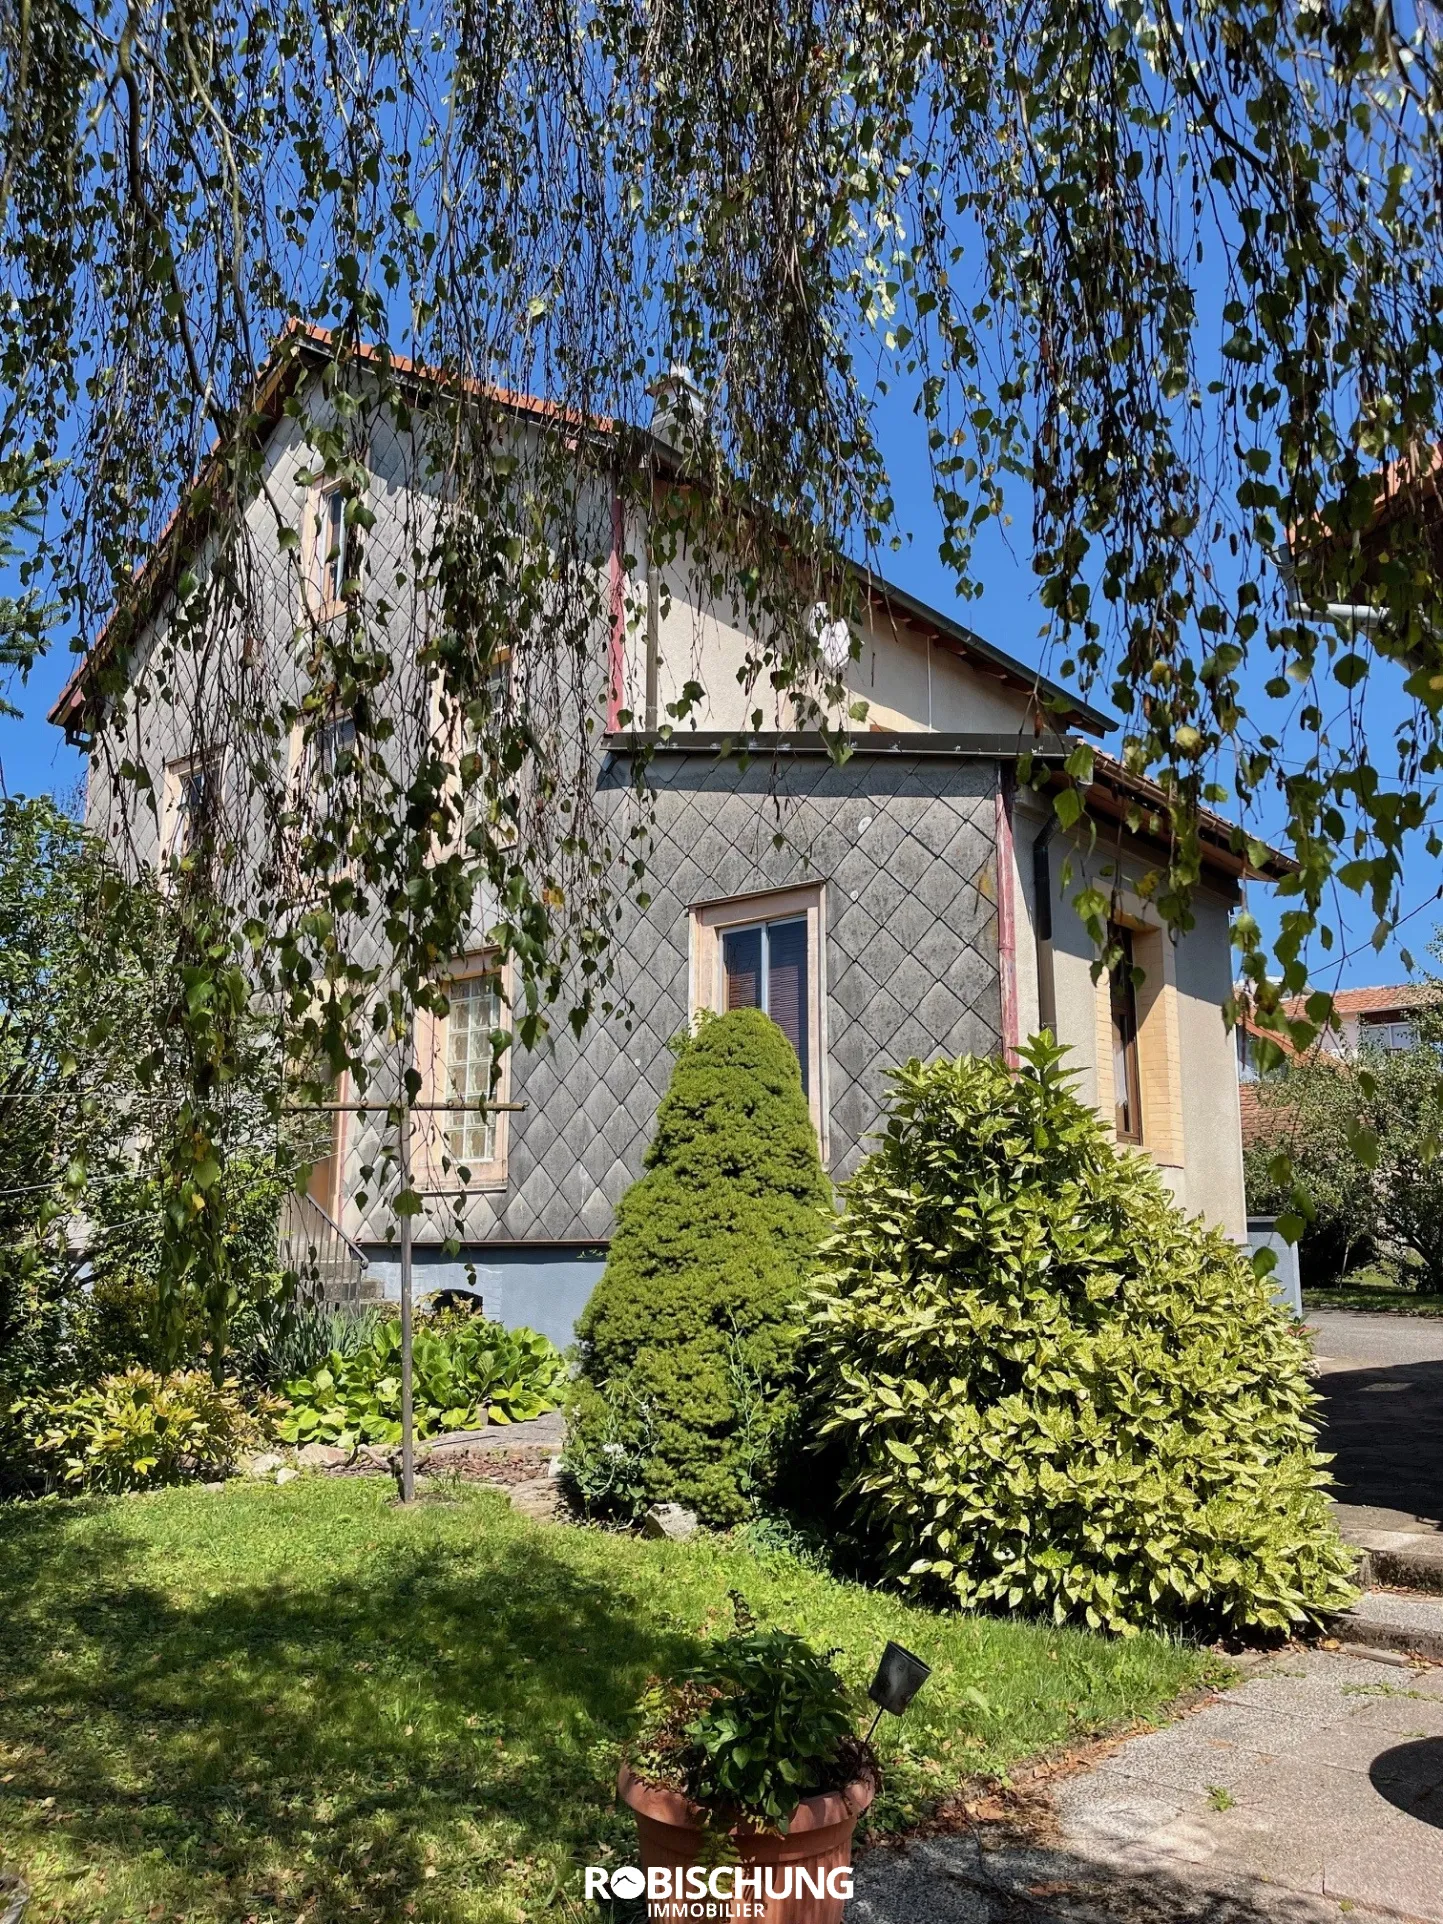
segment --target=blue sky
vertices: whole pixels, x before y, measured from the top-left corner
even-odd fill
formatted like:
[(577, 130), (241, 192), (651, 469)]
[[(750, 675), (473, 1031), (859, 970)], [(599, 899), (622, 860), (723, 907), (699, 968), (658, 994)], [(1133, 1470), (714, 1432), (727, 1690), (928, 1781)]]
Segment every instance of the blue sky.
[[(907, 539), (902, 552), (884, 558), (888, 576), (934, 605), (951, 611), (985, 637), (1027, 663), (1051, 667), (1040, 634), (1043, 623), (1029, 562), (1028, 502), (1016, 501), (1016, 519), (1010, 530), (991, 523), (978, 542), (975, 567), (985, 589), (981, 600), (960, 603), (937, 551), (940, 529), (920, 430), (901, 400), (885, 401), (878, 417), (883, 447), (891, 469), (899, 532)], [(1314, 978), (1322, 987), (1360, 986), (1405, 980), (1404, 950), (1421, 960), (1437, 923), (1443, 923), (1438, 870), (1420, 844), (1411, 851), (1403, 907), (1407, 922), (1379, 954), (1370, 943), (1374, 920), (1368, 905), (1348, 895), (1336, 902), (1333, 920), (1340, 939), (1330, 955), (1319, 949), (1313, 957)], [(84, 777), (83, 759), (44, 718), (74, 663), (62, 637), (23, 688), (11, 689), (11, 699), (24, 711), (20, 719), (0, 718), (0, 773), (7, 793), (70, 795)], [(1391, 771), (1393, 729), (1406, 711), (1398, 676), (1383, 667), (1369, 678), (1367, 726), (1382, 776)], [(1267, 935), (1277, 922), (1272, 890), (1252, 884), (1248, 903)], [(1255, 716), (1277, 707), (1262, 692), (1264, 668), (1249, 673), (1248, 702)], [(1278, 823), (1265, 806), (1253, 828), (1276, 834)]]

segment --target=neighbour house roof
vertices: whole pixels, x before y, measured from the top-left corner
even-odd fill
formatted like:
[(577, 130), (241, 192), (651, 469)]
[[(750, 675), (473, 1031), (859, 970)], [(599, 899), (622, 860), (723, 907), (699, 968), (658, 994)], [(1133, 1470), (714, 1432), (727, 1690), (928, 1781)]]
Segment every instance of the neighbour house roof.
[(1380, 588), (1388, 562), (1385, 537), (1392, 524), (1413, 516), (1432, 563), (1431, 574), (1435, 579), (1443, 575), (1443, 444), (1424, 448), (1415, 457), (1388, 462), (1373, 473), (1371, 511), (1364, 525), (1333, 529), (1319, 518), (1305, 526), (1288, 529), (1288, 549), (1294, 563), (1305, 557), (1317, 562), (1335, 592), (1343, 593), (1346, 581), (1349, 605), (1358, 604)]
[(1240, 1081), (1238, 1090), (1242, 1141), (1245, 1147), (1249, 1147), (1268, 1133), (1264, 1121), (1265, 1113), (1261, 1105), (1258, 1083), (1249, 1081)]
[[(1427, 1005), (1434, 999), (1435, 993), (1426, 984), (1410, 983), (1398, 985), (1337, 990), (1333, 992), (1333, 1006), (1340, 1018), (1389, 1015)], [(1303, 1016), (1306, 997), (1290, 998), (1287, 1007), (1290, 1015)]]
[[(1436, 992), (1428, 984), (1415, 983), (1335, 990), (1332, 995), (1334, 1009), (1341, 1020), (1356, 1019), (1365, 1024), (1371, 1019), (1383, 1020), (1423, 1007), (1436, 1000)], [(1239, 1084), (1240, 1119), (1244, 1146), (1279, 1136), (1293, 1112), (1287, 1101), (1288, 1082), (1275, 1079), (1266, 1081), (1242, 1080)], [(1329, 1048), (1326, 1038), (1330, 1034), (1336, 1038), (1337, 1031), (1326, 1031), (1303, 1051), (1295, 1046), (1286, 1030), (1264, 1031), (1244, 1021), (1245, 1033), (1265, 1035), (1295, 1061), (1307, 1056), (1340, 1066), (1335, 1046)], [(1279, 1014), (1290, 1020), (1307, 1020), (1305, 995), (1296, 995), (1283, 1000)], [(1265, 1102), (1263, 1090), (1270, 1092)]]
[[(1404, 984), (1338, 989), (1331, 992), (1334, 1011), (1341, 1021), (1392, 1018), (1429, 1005), (1437, 999), (1437, 992), (1426, 983), (1413, 982)], [(1313, 991), (1284, 998), (1279, 1007), (1279, 1017), (1286, 1022), (1310, 1022), (1306, 1004)], [(1258, 1023), (1243, 1023), (1248, 1032), (1267, 1036), (1285, 1050), (1297, 1054), (1286, 1030), (1264, 1030)]]
[[(218, 445), (206, 458), (187, 497), (176, 510), (91, 649), (76, 666), (51, 709), (49, 719), (72, 735), (82, 731), (95, 673), (148, 615), (172, 584), (185, 558), (204, 535), (213, 511), (213, 490), (224, 478)], [(1099, 735), (1117, 726), (1106, 714), (979, 636), (964, 625), (864, 567), (854, 571), (862, 599), (875, 620), (893, 614), (927, 633), (939, 646), (969, 663), (976, 671), (1036, 699), (1035, 731), (1069, 724)], [(336, 356), (336, 341), (329, 331), (293, 321), (287, 325), (260, 380), (252, 417), (244, 429), (263, 441), (282, 416), (285, 404), (303, 375)], [(602, 436), (614, 433), (618, 424), (606, 416), (585, 417), (556, 403), (473, 380), (462, 380), (461, 387), (521, 416), (567, 425)], [(359, 361), (385, 366), (418, 388), (456, 383), (446, 372), (363, 345), (352, 351)], [(654, 448), (666, 460), (677, 458), (669, 445), (653, 436)]]

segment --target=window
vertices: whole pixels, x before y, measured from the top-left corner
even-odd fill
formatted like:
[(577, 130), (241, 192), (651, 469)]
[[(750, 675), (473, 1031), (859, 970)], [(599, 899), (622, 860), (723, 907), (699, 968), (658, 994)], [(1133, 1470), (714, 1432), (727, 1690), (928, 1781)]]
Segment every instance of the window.
[(170, 766), (167, 770), (166, 814), (161, 843), (162, 863), (177, 867), (192, 854), (198, 842), (207, 803), (211, 800), (216, 778), (215, 763), (205, 759), (190, 759)]
[(1360, 1042), (1363, 1047), (1395, 1051), (1411, 1050), (1416, 1044), (1416, 1033), (1413, 1023), (1408, 1020), (1366, 1020), (1360, 1026)]
[(509, 646), (502, 645), (497, 647), (488, 666), (485, 684), (486, 698), (489, 710), (494, 715), (504, 715), (509, 705), (512, 676), (512, 654)]
[[(501, 1026), (501, 980), (496, 972), (460, 977), (448, 986), (449, 1015), (446, 1026), (446, 1100), (502, 1099), (492, 1087), (493, 1031)], [(447, 1117), (446, 1144), (451, 1160), (470, 1169), (495, 1163), (498, 1158), (498, 1118), (494, 1112), (469, 1112)]]
[(1139, 1144), (1143, 1141), (1138, 1043), (1138, 1021), (1132, 935), (1129, 930), (1112, 924), (1109, 928), (1109, 944), (1121, 951), (1120, 959), (1110, 972), (1110, 1004), (1116, 1137), (1121, 1141)]
[(329, 720), (316, 729), (312, 739), (311, 756), (313, 766), (331, 782), (336, 778), (342, 756), (353, 755), (356, 742), (356, 724), (350, 716), (341, 716)]
[(723, 1007), (727, 1010), (751, 1007), (765, 1011), (790, 1040), (799, 1058), (803, 1090), (810, 1093), (809, 1080), (807, 926), (804, 916), (725, 930), (722, 936)]
[(691, 1012), (756, 1007), (769, 1014), (788, 1037), (796, 1053), (824, 1164), (829, 1157), (825, 905), (824, 883), (692, 906)]
[[(1264, 1038), (1250, 1030), (1241, 1021), (1235, 1030), (1239, 1079), (1244, 1082), (1256, 1082), (1265, 1078), (1272, 1081), (1285, 1079), (1290, 1071), (1287, 1059), (1264, 1070), (1259, 1063), (1260, 1046)], [(1276, 1046), (1282, 1046), (1277, 1037), (1267, 1037), (1266, 1040)]]
[(1244, 1082), (1255, 1082), (1260, 1077), (1256, 1057), (1256, 1046), (1251, 1032), (1240, 1021), (1234, 1032), (1239, 1081)]
[(326, 616), (340, 611), (344, 607), (346, 583), (357, 575), (360, 560), (358, 530), (345, 519), (349, 498), (343, 487), (338, 484), (322, 488), (316, 496), (311, 526), (312, 548), (308, 573), (316, 615)]

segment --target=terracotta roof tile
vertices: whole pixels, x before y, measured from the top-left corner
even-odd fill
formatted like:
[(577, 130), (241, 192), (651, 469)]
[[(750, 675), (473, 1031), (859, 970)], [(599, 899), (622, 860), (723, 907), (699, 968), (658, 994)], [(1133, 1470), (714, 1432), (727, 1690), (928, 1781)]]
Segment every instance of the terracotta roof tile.
[[(1403, 984), (1338, 990), (1333, 992), (1334, 1008), (1340, 1017), (1388, 1013), (1425, 1005), (1435, 993), (1424, 983)], [(1295, 997), (1288, 1004), (1288, 1014), (1303, 1015), (1306, 997)]]

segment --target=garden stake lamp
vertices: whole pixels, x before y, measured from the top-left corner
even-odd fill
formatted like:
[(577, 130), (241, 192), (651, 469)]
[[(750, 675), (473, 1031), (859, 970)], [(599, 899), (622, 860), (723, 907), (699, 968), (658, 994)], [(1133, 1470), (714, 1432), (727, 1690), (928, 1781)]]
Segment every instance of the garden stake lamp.
[(871, 1740), (884, 1710), (898, 1717), (902, 1716), (930, 1674), (930, 1666), (915, 1655), (890, 1639), (886, 1644), (868, 1694), (878, 1708), (867, 1733), (867, 1742)]

